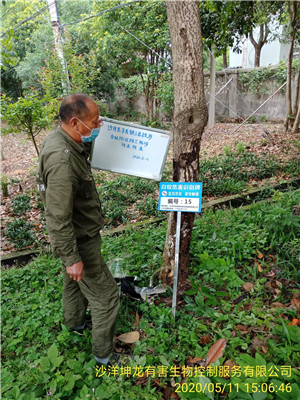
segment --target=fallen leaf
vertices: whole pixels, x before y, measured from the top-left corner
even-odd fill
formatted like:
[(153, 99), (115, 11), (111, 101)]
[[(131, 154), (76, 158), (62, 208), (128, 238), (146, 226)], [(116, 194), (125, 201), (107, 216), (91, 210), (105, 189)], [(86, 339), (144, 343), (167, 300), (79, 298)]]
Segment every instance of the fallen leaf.
[(234, 331), (231, 332), (231, 336), (232, 338), (236, 337), (236, 332)]
[(148, 381), (148, 377), (147, 375), (143, 375), (143, 376), (138, 377), (135, 382), (136, 385), (139, 385), (146, 386), (146, 385)]
[(116, 345), (114, 348), (114, 352), (118, 353), (122, 353), (123, 351), (123, 349), (122, 348), (118, 348)]
[(210, 343), (212, 339), (210, 335), (208, 334), (206, 335), (204, 335), (200, 340), (200, 344), (202, 344), (202, 345)]
[(24, 174), (28, 173), (28, 171), (23, 169), (18, 169), (20, 170), (16, 170), (14, 171), (9, 173), (8, 175), (15, 176), (13, 175)]
[(275, 302), (271, 304), (271, 307), (274, 308), (285, 308), (285, 305), (283, 303), (279, 302)]
[(300, 311), (300, 300), (296, 298), (293, 298), (291, 301), (291, 305), (296, 307), (299, 313)]
[(251, 348), (251, 349), (255, 351), (255, 352), (260, 350), (265, 343), (265, 341), (261, 339), (257, 336), (256, 336), (252, 339)]
[(273, 255), (268, 255), (266, 256), (269, 260), (270, 259), (274, 262), (272, 263), (276, 263), (277, 260), (275, 256)]
[(257, 250), (256, 254), (257, 252), (257, 256), (260, 260), (261, 259), (263, 258), (263, 254)]
[(261, 265), (255, 257), (255, 262), (257, 266), (257, 268), (259, 272), (263, 272), (263, 269)]
[(119, 340), (125, 343), (132, 344), (130, 343), (135, 343), (140, 337), (140, 333), (137, 331), (133, 331), (131, 332), (125, 333), (118, 336), (118, 340)]
[(271, 271), (265, 274), (265, 276), (272, 279), (273, 278), (277, 276), (277, 271), (273, 269)]
[(134, 328), (137, 329), (139, 328), (139, 324), (142, 317), (142, 316), (137, 313), (136, 312), (135, 319)]
[(243, 331), (247, 331), (249, 328), (246, 326), (241, 324), (237, 324), (236, 327), (236, 329)]
[(203, 356), (201, 357), (193, 357), (193, 359), (190, 355), (187, 360), (187, 364), (195, 364), (201, 361), (202, 359), (203, 361)]
[(236, 364), (232, 361), (229, 359), (230, 360), (226, 360), (225, 364), (224, 362), (224, 366), (225, 366), (229, 367), (229, 371), (231, 371), (233, 367), (237, 365), (238, 364)]
[(295, 298), (300, 300), (300, 291), (296, 291), (293, 296), (293, 300)]
[(255, 287), (255, 285), (249, 282), (245, 283), (244, 285), (242, 285), (245, 290), (249, 292), (250, 291)]
[(223, 338), (221, 339), (220, 339), (216, 342), (213, 345), (209, 350), (207, 356), (205, 366), (206, 367), (211, 363), (212, 363), (219, 359), (223, 354), (223, 352), (226, 346), (227, 340)]
[(263, 346), (261, 346), (261, 348), (264, 354), (267, 354), (268, 352), (268, 351), (267, 347)]
[(291, 305), (296, 307), (299, 314), (300, 312), (300, 292), (295, 292), (291, 301)]

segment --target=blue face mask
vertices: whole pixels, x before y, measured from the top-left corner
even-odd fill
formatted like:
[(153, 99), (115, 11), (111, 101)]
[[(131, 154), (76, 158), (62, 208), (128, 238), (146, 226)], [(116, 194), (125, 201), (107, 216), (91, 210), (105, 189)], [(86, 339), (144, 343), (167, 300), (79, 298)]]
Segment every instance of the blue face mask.
[(100, 131), (100, 127), (98, 128), (91, 129), (88, 127), (78, 118), (78, 119), (85, 127), (91, 131), (91, 132), (90, 136), (85, 136), (81, 135), (79, 131), (78, 131), (81, 137), (82, 144), (83, 143), (89, 143), (94, 141), (98, 136)]

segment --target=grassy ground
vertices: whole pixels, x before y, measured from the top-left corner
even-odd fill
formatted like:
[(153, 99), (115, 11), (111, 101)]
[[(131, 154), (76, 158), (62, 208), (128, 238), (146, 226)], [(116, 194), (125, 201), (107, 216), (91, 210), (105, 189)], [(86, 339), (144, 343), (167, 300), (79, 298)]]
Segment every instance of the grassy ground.
[[(121, 300), (121, 307), (116, 330), (117, 335), (139, 329), (140, 339), (132, 345), (126, 345), (116, 340), (116, 348), (122, 356), (121, 366), (109, 371), (99, 371), (95, 377), (95, 363), (91, 354), (91, 337), (88, 331), (83, 338), (70, 334), (62, 322), (60, 262), (43, 254), (24, 268), (4, 270), (2, 274), (3, 324), (2, 331), (3, 349), (2, 398), (26, 400), (45, 399), (142, 399), (300, 399), (300, 329), (297, 325), (300, 310), (299, 267), (300, 242), (299, 237), (300, 226), (299, 217), (293, 215), (293, 207), (300, 203), (300, 190), (290, 193), (273, 192), (273, 202), (257, 203), (245, 209), (208, 212), (196, 220), (191, 247), (190, 290), (180, 297), (175, 322), (169, 305), (172, 294), (172, 289), (151, 304), (135, 301), (124, 295)], [(164, 223), (157, 227), (130, 231), (117, 237), (103, 238), (103, 254), (107, 261), (123, 257), (127, 270), (139, 277), (138, 286), (148, 286), (151, 276), (158, 283), (157, 270), (160, 266), (166, 227)], [(209, 358), (209, 350), (218, 339), (226, 339), (226, 347), (222, 356), (204, 370), (205, 360)]]

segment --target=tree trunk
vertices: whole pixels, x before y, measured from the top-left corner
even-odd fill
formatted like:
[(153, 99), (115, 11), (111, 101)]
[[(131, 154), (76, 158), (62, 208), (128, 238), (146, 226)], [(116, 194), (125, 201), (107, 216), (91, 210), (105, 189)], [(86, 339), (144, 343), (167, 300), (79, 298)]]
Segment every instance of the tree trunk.
[(254, 67), (259, 67), (260, 65), (260, 61), (261, 51), (264, 44), (267, 43), (267, 40), (269, 32), (267, 25), (268, 24), (261, 24), (260, 27), (260, 31), (259, 40), (256, 42), (253, 35), (253, 32), (250, 32), (249, 37), (252, 44), (255, 50), (255, 56)]
[(150, 93), (150, 80), (148, 76), (147, 79), (146, 85), (142, 74), (141, 75), (142, 80), (143, 84), (143, 87), (145, 99), (145, 106), (147, 114), (147, 119), (150, 121), (152, 121), (151, 114), (151, 110)]
[(37, 153), (37, 156), (39, 156), (39, 149), (38, 149), (34, 134), (33, 133), (31, 129), (30, 131), (30, 136), (33, 142), (35, 149)]
[[(199, 1), (188, 0), (180, 1), (166, 1), (166, 7), (172, 47), (173, 73), (174, 97), (174, 111), (172, 125), (172, 131), (174, 136), (173, 149), (173, 182), (197, 182), (199, 178), (199, 159), (200, 143), (204, 128), (207, 122), (207, 110), (205, 102), (204, 86), (202, 40), (199, 5)], [(190, 244), (195, 214), (183, 212), (182, 215), (181, 236), (179, 255), (179, 268), (178, 283), (179, 287), (185, 285), (188, 274)], [(177, 214), (171, 213), (169, 217), (168, 229), (164, 249), (162, 271), (161, 277), (165, 283), (171, 284), (173, 275), (176, 226)]]
[(294, 114), (297, 115), (299, 106), (300, 96), (300, 50), (299, 48), (298, 60), (299, 64), (298, 65), (297, 82), (296, 87), (295, 98), (293, 110), (294, 110)]
[(299, 104), (300, 96), (300, 50), (299, 52), (299, 63), (298, 70), (297, 83), (295, 100), (294, 107), (294, 115), (296, 115), (294, 123), (292, 129), (292, 133), (296, 133), (299, 131), (300, 117), (300, 108)]
[(254, 67), (259, 67), (260, 65), (261, 50), (261, 46), (257, 46), (255, 49), (255, 58)]
[(227, 55), (227, 51), (226, 49), (223, 53), (223, 67), (224, 69), (228, 68)]
[(294, 134), (298, 132), (299, 131), (300, 117), (300, 107), (298, 107), (298, 112), (297, 112), (295, 120), (293, 125), (292, 132)]
[(292, 34), (289, 53), (287, 67), (287, 75), (286, 96), (286, 118), (284, 126), (285, 127), (285, 131), (287, 132), (291, 125), (292, 118), (293, 114), (292, 105), (292, 84), (291, 86), (292, 78), (292, 63), (294, 47), (295, 35), (295, 33)]
[[(298, 83), (296, 90), (297, 90), (295, 98), (296, 101), (294, 111), (292, 105), (292, 63), (293, 59), (294, 45), (297, 33), (299, 29), (299, 13), (300, 7), (298, 1), (293, 0), (292, 2), (287, 2), (288, 6), (288, 11), (290, 18), (290, 23), (291, 37), (289, 54), (287, 68), (287, 74), (286, 97), (286, 119), (284, 124), (285, 132), (291, 127), (293, 131), (297, 131), (297, 127), (293, 128), (296, 122), (296, 114), (298, 114), (299, 88)], [(299, 70), (298, 72), (298, 80), (299, 78)]]

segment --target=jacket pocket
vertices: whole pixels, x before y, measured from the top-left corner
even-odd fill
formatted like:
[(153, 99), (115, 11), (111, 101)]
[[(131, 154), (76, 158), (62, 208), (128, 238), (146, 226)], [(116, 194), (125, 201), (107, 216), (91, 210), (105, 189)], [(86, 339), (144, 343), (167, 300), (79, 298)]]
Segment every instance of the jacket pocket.
[(87, 177), (82, 178), (79, 189), (80, 195), (82, 197), (85, 199), (89, 199), (92, 198), (94, 187), (93, 177), (91, 176), (85, 176)]

